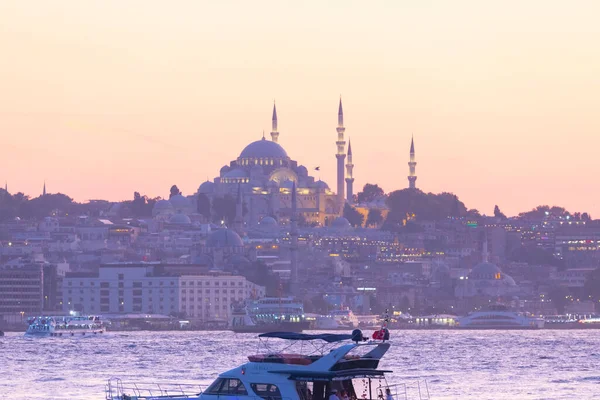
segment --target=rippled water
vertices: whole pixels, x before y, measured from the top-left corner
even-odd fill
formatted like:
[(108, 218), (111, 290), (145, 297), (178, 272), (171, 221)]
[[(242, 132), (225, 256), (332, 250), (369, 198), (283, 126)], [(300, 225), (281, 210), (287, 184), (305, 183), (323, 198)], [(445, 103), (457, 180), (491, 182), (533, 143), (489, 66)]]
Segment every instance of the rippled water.
[[(388, 383), (408, 383), (411, 398), (418, 398), (416, 382), (426, 380), (432, 399), (600, 399), (600, 331), (509, 331), (392, 331), (393, 345), (379, 367), (395, 371), (388, 378)], [(21, 399), (104, 399), (104, 384), (111, 377), (120, 377), (127, 381), (146, 381), (200, 383), (209, 384), (218, 373), (245, 362), (246, 356), (257, 352), (258, 342), (254, 335), (225, 332), (144, 332), (126, 333), (112, 332), (100, 337), (68, 338), (24, 338), (22, 334), (10, 333), (0, 339), (0, 398)]]

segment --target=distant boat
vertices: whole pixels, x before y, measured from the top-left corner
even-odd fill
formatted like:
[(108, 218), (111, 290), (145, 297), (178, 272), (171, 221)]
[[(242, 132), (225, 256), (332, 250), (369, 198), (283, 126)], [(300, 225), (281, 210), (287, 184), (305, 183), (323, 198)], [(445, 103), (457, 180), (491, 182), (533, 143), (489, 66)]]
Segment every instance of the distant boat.
[(521, 313), (509, 310), (506, 306), (498, 304), (490, 306), (487, 310), (473, 312), (464, 317), (457, 319), (457, 327), (464, 329), (540, 329), (544, 327), (544, 319), (540, 317), (535, 317), (526, 313)]
[(24, 336), (49, 337), (75, 336), (96, 335), (101, 334), (105, 332), (105, 327), (99, 316), (89, 316), (41, 316), (30, 318), (28, 321), (29, 325)]

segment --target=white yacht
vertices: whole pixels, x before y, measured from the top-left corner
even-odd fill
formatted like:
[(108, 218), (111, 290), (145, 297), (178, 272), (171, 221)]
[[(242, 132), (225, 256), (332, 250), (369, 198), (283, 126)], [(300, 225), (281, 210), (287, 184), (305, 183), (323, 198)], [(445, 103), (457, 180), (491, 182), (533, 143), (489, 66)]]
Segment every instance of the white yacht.
[[(392, 344), (384, 340), (366, 340), (360, 330), (355, 330), (352, 335), (342, 334), (307, 334), (287, 332), (273, 332), (259, 335), (260, 340), (281, 339), (293, 342), (285, 345), (286, 350), (297, 344), (301, 347), (314, 349), (314, 353), (306, 354), (271, 352), (248, 356), (248, 362), (221, 374), (217, 378), (205, 391), (196, 386), (171, 385), (161, 384), (148, 385), (138, 384), (126, 384), (116, 378), (110, 379), (106, 388), (106, 400), (179, 399), (217, 400), (226, 398), (240, 400), (327, 400), (333, 392), (347, 391), (349, 398), (376, 400), (386, 398), (386, 390), (390, 389), (392, 396), (396, 399), (408, 397), (405, 385), (391, 385), (386, 382), (385, 374), (392, 372), (378, 369), (379, 363)], [(419, 383), (419, 398), (429, 398), (427, 384)], [(390, 338), (387, 328), (381, 338)], [(301, 345), (306, 341), (311, 341), (311, 345)]]
[(540, 317), (536, 317), (530, 314), (511, 311), (504, 305), (494, 305), (483, 311), (477, 311), (470, 313), (466, 316), (457, 319), (456, 324), (457, 328), (472, 329), (540, 329), (544, 327), (544, 319)]
[(51, 337), (74, 336), (97, 335), (105, 332), (105, 327), (99, 316), (83, 316), (72, 315), (68, 316), (41, 316), (30, 318), (28, 321), (29, 325), (24, 336), (40, 336)]
[(341, 310), (334, 310), (326, 315), (322, 315), (317, 317), (315, 323), (315, 329), (331, 330), (335, 330), (340, 329), (346, 330), (353, 329), (359, 326), (359, 321), (356, 315), (349, 309), (343, 309)]

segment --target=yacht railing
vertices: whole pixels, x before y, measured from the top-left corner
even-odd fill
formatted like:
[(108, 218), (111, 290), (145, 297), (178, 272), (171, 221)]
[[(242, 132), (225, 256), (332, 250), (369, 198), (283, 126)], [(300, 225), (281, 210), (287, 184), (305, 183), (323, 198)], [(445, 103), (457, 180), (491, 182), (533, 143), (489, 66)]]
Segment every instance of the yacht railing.
[(203, 391), (203, 386), (195, 384), (187, 384), (167, 383), (163, 384), (153, 383), (132, 383), (124, 384), (120, 378), (110, 378), (105, 388), (105, 400), (143, 400), (157, 398), (188, 399), (193, 399), (198, 398)]
[(402, 383), (377, 387), (378, 400), (386, 400), (386, 390), (389, 389), (394, 400), (405, 400), (414, 399), (413, 394), (417, 391), (419, 400), (430, 400), (430, 395), (427, 381), (425, 380), (421, 381), (419, 380), (412, 384)]

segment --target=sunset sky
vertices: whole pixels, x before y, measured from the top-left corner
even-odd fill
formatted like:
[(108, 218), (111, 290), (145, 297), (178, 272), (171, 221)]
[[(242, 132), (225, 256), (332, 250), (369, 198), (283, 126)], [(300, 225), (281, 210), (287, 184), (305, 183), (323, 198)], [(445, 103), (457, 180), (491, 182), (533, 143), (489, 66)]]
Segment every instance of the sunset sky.
[(600, 2), (596, 1), (301, 1), (108, 1), (0, 1), (0, 182), (8, 181), (9, 191), (39, 196), (45, 178), (50, 192), (64, 192), (79, 201), (101, 198), (116, 200), (131, 199), (135, 190), (150, 196), (167, 196), (170, 185), (177, 184), (186, 196), (195, 192), (202, 181), (217, 176), (221, 167), (237, 157), (245, 145), (269, 132), (273, 99), (277, 102), (281, 146), (310, 170), (321, 167), (317, 175), (335, 188), (335, 147), (338, 98), (342, 94), (345, 113), (346, 137), (352, 140), (356, 189), (368, 182), (380, 184), (386, 192), (407, 187), (409, 139), (414, 133), (417, 162), (417, 187), (429, 192), (454, 191), (467, 206), (491, 214), (495, 203), (508, 215), (548, 203), (600, 217), (600, 187), (593, 176), (600, 170)]

